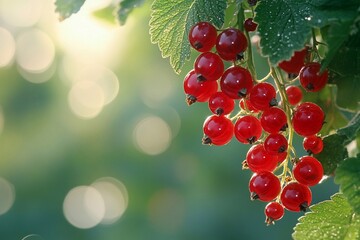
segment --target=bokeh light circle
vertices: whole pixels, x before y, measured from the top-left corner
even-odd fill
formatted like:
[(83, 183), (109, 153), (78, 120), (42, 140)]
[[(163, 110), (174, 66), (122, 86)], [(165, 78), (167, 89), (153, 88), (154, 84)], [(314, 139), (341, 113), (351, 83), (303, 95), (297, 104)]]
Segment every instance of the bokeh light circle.
[(10, 32), (7, 29), (0, 27), (0, 68), (8, 66), (12, 61), (14, 57), (15, 53), (16, 46), (14, 38)]
[(135, 144), (139, 150), (149, 155), (157, 155), (165, 151), (169, 146), (171, 142), (172, 135), (171, 130), (169, 126), (163, 119), (156, 116), (148, 116), (139, 121), (135, 127), (133, 133), (133, 137)]
[(21, 68), (18, 68), (18, 72), (20, 73), (23, 78), (32, 83), (38, 84), (46, 82), (51, 79), (54, 75), (56, 70), (56, 68), (55, 64), (52, 64), (48, 69), (43, 72), (32, 72), (26, 71)]
[(46, 71), (50, 67), (54, 60), (55, 56), (55, 47), (53, 42), (49, 36), (41, 30), (36, 29), (32, 29), (20, 33), (16, 40), (16, 60), (20, 67), (26, 71), (31, 72), (40, 73)]
[(76, 75), (74, 78), (75, 83), (76, 82), (83, 81), (83, 80), (90, 81), (95, 83), (102, 89), (104, 97), (104, 104), (108, 104), (113, 101), (118, 94), (119, 90), (119, 82), (117, 77), (110, 69), (97, 65), (91, 65), (81, 69)]
[(13, 185), (5, 179), (4, 178), (0, 178), (0, 215), (5, 214), (12, 206), (15, 200), (15, 189)]
[(104, 201), (105, 207), (105, 213), (102, 221), (100, 222), (103, 224), (111, 224), (117, 221), (124, 213), (127, 208), (128, 204), (128, 192), (124, 184), (118, 180), (114, 178), (109, 177), (105, 177), (97, 180), (91, 185), (93, 187), (100, 193)]
[(68, 101), (71, 109), (75, 115), (79, 116), (79, 117), (87, 119), (96, 117), (102, 110), (105, 103), (105, 99), (103, 91), (101, 87), (97, 84), (91, 81), (80, 81), (75, 83), (70, 90), (68, 97)]
[(78, 228), (82, 229), (86, 229), (94, 227), (100, 223), (104, 217), (105, 213), (105, 206), (104, 201), (101, 195), (94, 187), (84, 186), (79, 186), (70, 190), (66, 196), (63, 205), (63, 210), (65, 217), (69, 223)]
[(35, 25), (39, 20), (41, 16), (43, 8), (43, 0), (0, 0), (0, 14), (3, 19), (9, 24), (16, 27), (27, 27)]

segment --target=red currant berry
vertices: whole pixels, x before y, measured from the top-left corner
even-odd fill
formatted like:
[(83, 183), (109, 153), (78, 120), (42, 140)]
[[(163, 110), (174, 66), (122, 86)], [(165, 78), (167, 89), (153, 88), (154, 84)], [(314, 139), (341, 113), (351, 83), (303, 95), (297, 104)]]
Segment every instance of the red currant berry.
[(286, 92), (288, 100), (288, 102), (292, 105), (297, 105), (300, 101), (301, 103), (302, 97), (303, 99), (303, 94), (300, 88), (296, 86), (292, 85), (287, 87), (286, 88)]
[(310, 136), (306, 137), (305, 137), (303, 141), (303, 146), (306, 151), (310, 154), (316, 154), (320, 153), (323, 149), (323, 143), (322, 138), (315, 135)]
[(295, 179), (300, 183), (309, 186), (313, 186), (319, 183), (323, 176), (323, 168), (321, 163), (315, 158), (311, 156), (305, 156), (300, 158), (298, 162), (294, 165), (293, 170), (293, 174)]
[(208, 100), (211, 95), (217, 91), (218, 85), (216, 81), (198, 81), (197, 76), (194, 70), (193, 70), (188, 73), (184, 79), (183, 88), (184, 86), (184, 91), (186, 95), (186, 102), (190, 105), (196, 102), (196, 101), (200, 102), (204, 102), (208, 101)]
[(251, 171), (255, 172), (266, 171), (272, 172), (276, 167), (278, 162), (277, 156), (273, 154), (271, 154), (267, 152), (262, 144), (258, 144), (251, 147), (248, 152), (246, 157), (246, 161), (247, 165)]
[(249, 188), (251, 195), (251, 199), (253, 200), (258, 199), (262, 201), (270, 201), (277, 197), (280, 193), (281, 189), (281, 185), (279, 179), (273, 173), (266, 171), (261, 171), (263, 172), (254, 173), (250, 180), (249, 184)]
[(266, 151), (272, 154), (278, 154), (286, 152), (288, 147), (288, 143), (287, 140), (284, 135), (277, 133), (273, 134), (268, 135), (264, 142), (264, 147)]
[(216, 42), (216, 49), (221, 58), (227, 61), (233, 61), (243, 58), (242, 54), (248, 46), (246, 37), (243, 32), (237, 29), (233, 28), (229, 28), (221, 32), (218, 36)]
[(321, 129), (324, 121), (324, 113), (321, 108), (317, 105), (313, 103), (309, 102), (305, 102), (305, 103), (300, 104), (296, 109), (293, 115), (292, 120), (293, 126), (296, 133), (304, 137), (317, 134)]
[(299, 75), (299, 79), (301, 84), (305, 90), (311, 92), (315, 92), (319, 91), (324, 88), (328, 80), (328, 72), (327, 70), (323, 71), (320, 75), (320, 70), (321, 66), (319, 63), (315, 62), (306, 65), (302, 68), (301, 69)]
[(249, 115), (239, 118), (236, 122), (234, 128), (234, 132), (235, 136), (239, 142), (246, 144), (251, 144), (257, 141), (260, 137), (262, 133), (262, 128), (260, 122), (256, 117)]
[(252, 106), (251, 102), (248, 100), (244, 98), (243, 98), (241, 99), (240, 99), (239, 103), (239, 107), (244, 110), (249, 111), (255, 113), (259, 112), (259, 110)]
[(259, 83), (253, 86), (253, 87), (250, 92), (250, 103), (257, 109), (261, 111), (263, 111), (271, 107), (272, 106), (276, 106), (277, 104), (276, 95), (276, 91), (274, 87), (270, 83), (262, 82), (264, 83)]
[(210, 52), (206, 52), (201, 54), (200, 54), (195, 61), (194, 66), (194, 68), (198, 78), (198, 80), (202, 81), (206, 80), (211, 81), (215, 81), (221, 77), (224, 71), (224, 64), (222, 60), (217, 54)]
[(234, 108), (235, 103), (233, 99), (232, 99), (222, 92), (216, 92), (210, 96), (208, 103), (209, 108), (211, 111), (212, 112), (217, 115), (226, 115), (232, 112)]
[(208, 117), (205, 121), (203, 125), (204, 136), (203, 140), (203, 144), (225, 145), (226, 144), (230, 141), (233, 135), (234, 128), (233, 124), (230, 119), (226, 118), (228, 117), (222, 116), (213, 115)]
[(280, 197), (282, 204), (287, 210), (297, 212), (302, 211), (306, 211), (308, 207), (309, 207), (311, 203), (312, 197), (311, 191), (308, 186), (296, 182), (292, 182), (288, 184), (287, 184), (283, 189)]
[(285, 131), (287, 127), (287, 118), (285, 113), (281, 108), (277, 107), (272, 107), (264, 111), (260, 118), (261, 124), (264, 130), (269, 133), (277, 133), (280, 131)]
[(266, 205), (264, 213), (265, 213), (266, 218), (265, 222), (268, 224), (274, 223), (272, 222), (274, 221), (279, 220), (283, 217), (284, 213), (284, 208), (280, 203), (276, 202), (271, 202)]
[(249, 93), (253, 86), (253, 81), (252, 77), (250, 73), (247, 69), (237, 66), (233, 66), (233, 67), (228, 68), (223, 74), (220, 81), (220, 86), (222, 91), (230, 97), (234, 99), (238, 99), (244, 97)]
[(292, 56), (290, 60), (280, 62), (279, 65), (279, 67), (289, 74), (299, 74), (300, 71), (303, 66), (304, 66), (306, 57), (308, 52), (308, 48), (307, 47), (302, 50), (298, 51), (295, 51), (293, 56)]
[(215, 44), (216, 42), (217, 35), (217, 31), (216, 29), (211, 23), (207, 22), (199, 22), (190, 29), (188, 37), (190, 43), (193, 48), (200, 52), (206, 52), (211, 50)]
[(244, 27), (246, 31), (251, 32), (256, 30), (258, 24), (254, 22), (253, 23), (253, 18), (249, 18), (245, 20), (244, 23)]
[(276, 156), (278, 156), (278, 163), (282, 163), (287, 157), (287, 151), (280, 153)]

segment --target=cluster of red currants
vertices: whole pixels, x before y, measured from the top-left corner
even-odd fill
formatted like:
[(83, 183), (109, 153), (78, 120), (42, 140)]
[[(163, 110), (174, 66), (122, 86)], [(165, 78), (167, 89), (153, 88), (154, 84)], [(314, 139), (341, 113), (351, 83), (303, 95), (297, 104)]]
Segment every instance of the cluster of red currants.
[[(318, 184), (323, 177), (323, 169), (321, 164), (312, 154), (321, 153), (323, 146), (322, 138), (317, 135), (322, 127), (325, 117), (324, 113), (320, 107), (314, 103), (308, 102), (302, 102), (303, 93), (300, 87), (294, 85), (294, 80), (286, 82), (279, 82), (274, 85), (263, 80), (255, 80), (247, 67), (244, 53), (248, 46), (248, 39), (243, 32), (235, 28), (230, 28), (219, 31), (209, 22), (199, 22), (189, 30), (189, 42), (194, 49), (201, 53), (195, 60), (194, 67), (186, 76), (184, 80), (184, 91), (186, 95), (186, 102), (190, 105), (196, 102), (207, 102), (212, 115), (207, 117), (203, 125), (204, 136), (202, 140), (203, 144), (222, 145), (229, 143), (234, 136), (242, 144), (254, 144), (249, 150), (243, 163), (243, 169), (250, 169), (253, 173), (249, 183), (251, 199), (258, 199), (269, 203), (265, 208), (266, 222), (269, 224), (282, 218), (285, 208), (290, 211), (305, 211), (311, 203), (312, 194), (309, 187)], [(310, 50), (307, 46), (301, 51), (296, 52), (290, 60), (281, 62), (277, 69), (282, 69), (280, 74), (298, 75), (300, 84), (306, 91), (315, 92), (320, 90), (326, 85), (328, 76), (327, 70), (320, 72), (321, 65), (315, 61), (306, 63)], [(298, 158), (292, 145), (293, 131), (304, 138), (303, 147), (310, 155)], [(245, 31), (254, 31), (257, 25), (250, 18), (244, 22)], [(230, 117), (235, 107), (237, 99), (240, 111), (234, 116)], [(281, 95), (282, 104), (277, 101), (277, 91)], [(225, 63), (232, 64), (229, 68), (225, 69)], [(277, 75), (273, 72), (272, 76), (276, 81)], [(276, 173), (282, 169), (281, 174)]]

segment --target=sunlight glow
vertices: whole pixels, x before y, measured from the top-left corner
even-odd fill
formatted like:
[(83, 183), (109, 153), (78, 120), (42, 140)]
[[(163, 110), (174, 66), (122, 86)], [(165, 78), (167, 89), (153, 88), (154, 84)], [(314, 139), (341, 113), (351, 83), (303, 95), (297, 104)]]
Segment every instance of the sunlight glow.
[(101, 195), (95, 188), (86, 186), (78, 186), (69, 191), (65, 198), (63, 205), (63, 209), (65, 217), (69, 223), (78, 228), (85, 229), (94, 227), (99, 224), (102, 220), (105, 214), (105, 206), (104, 201)]
[(39, 20), (41, 16), (43, 8), (43, 0), (0, 0), (0, 16), (9, 24), (16, 27), (27, 27), (35, 25)]
[(108, 6), (114, 0), (100, 0), (102, 1), (96, 0), (88, 0), (84, 3), (83, 8), (90, 11), (92, 11), (97, 10)]
[(79, 12), (59, 24), (57, 29), (58, 41), (59, 44), (66, 54), (70, 54), (82, 62), (88, 64), (107, 63), (113, 59), (114, 51), (118, 51), (118, 48), (124, 45), (125, 37), (120, 38), (117, 36), (126, 36), (129, 29), (130, 25), (122, 28), (105, 24), (93, 18), (90, 11), (86, 11), (86, 7)]
[(12, 61), (14, 57), (15, 53), (15, 41), (12, 35), (7, 29), (0, 27), (0, 68), (8, 66)]
[(124, 184), (116, 179), (109, 177), (105, 177), (97, 180), (91, 185), (93, 187), (100, 193), (104, 201), (105, 207), (105, 213), (103, 218), (101, 222), (103, 224), (111, 224), (117, 221), (123, 214), (127, 208), (128, 204), (128, 193), (126, 188)]
[(12, 206), (15, 200), (15, 190), (13, 185), (5, 179), (4, 178), (0, 178), (0, 215), (5, 214)]
[(169, 146), (171, 142), (172, 134), (169, 125), (162, 119), (156, 116), (150, 116), (145, 118), (138, 122), (135, 128), (133, 133), (133, 137), (135, 144), (139, 149), (141, 151), (149, 155), (157, 155), (165, 151)]

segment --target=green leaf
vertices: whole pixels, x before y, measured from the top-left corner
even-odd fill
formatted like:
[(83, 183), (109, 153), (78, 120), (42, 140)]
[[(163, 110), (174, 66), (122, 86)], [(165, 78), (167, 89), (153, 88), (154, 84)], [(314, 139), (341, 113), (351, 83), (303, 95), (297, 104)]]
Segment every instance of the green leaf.
[[(356, 112), (360, 110), (360, 95), (358, 94), (358, 90), (360, 87), (360, 44), (359, 46), (360, 38), (360, 28), (355, 35), (351, 35), (347, 41), (339, 48), (336, 55), (333, 59), (328, 66), (330, 72), (329, 79), (329, 83), (336, 84), (338, 89), (337, 98), (337, 105), (342, 108)], [(360, 15), (358, 18), (358, 25), (360, 25)]]
[[(360, 30), (353, 26), (353, 28), (356, 34), (351, 35), (346, 42), (344, 42), (340, 49), (337, 51), (336, 58), (333, 59), (329, 65), (328, 68), (340, 76), (355, 75), (360, 75), (360, 44), (359, 46), (360, 38)], [(333, 83), (338, 84), (337, 75), (333, 75), (329, 80)], [(360, 15), (357, 19), (357, 25), (360, 25)]]
[(117, 17), (120, 24), (120, 25), (124, 25), (129, 15), (132, 11), (133, 9), (142, 5), (145, 1), (146, 0), (124, 0), (119, 3), (119, 7), (117, 11)]
[(302, 1), (294, 0), (262, 0), (257, 7), (255, 21), (259, 24), (258, 29), (261, 39), (260, 44), (263, 55), (269, 57), (271, 63), (275, 65), (282, 60), (290, 58), (295, 50), (299, 50), (304, 48), (305, 43), (309, 40), (311, 33), (312, 27), (323, 27), (334, 22), (341, 22), (346, 20), (353, 19), (356, 14), (356, 10), (347, 5), (342, 7), (337, 7), (333, 6), (332, 1), (316, 1), (306, 0)]
[(349, 37), (350, 27), (352, 23), (352, 22), (348, 21), (350, 22), (342, 23), (343, 24), (337, 23), (331, 24), (331, 25), (327, 27), (322, 29), (322, 34), (321, 34), (328, 46), (328, 51), (326, 54), (325, 58), (322, 62), (322, 69), (326, 69), (327, 67), (333, 59), (337, 54), (339, 49), (343, 44)]
[[(337, 88), (338, 88), (337, 105), (342, 108), (355, 112), (359, 111), (360, 107), (360, 95), (358, 94), (358, 90), (360, 87), (360, 44), (359, 46), (360, 38), (360, 7), (358, 7), (359, 10), (358, 17), (353, 20), (353, 24), (350, 26), (349, 35), (348, 37), (337, 50), (335, 57), (333, 57), (329, 63), (328, 68), (330, 73), (329, 76), (329, 83), (336, 84)], [(328, 41), (329, 36), (325, 32), (324, 39)], [(341, 29), (337, 29), (336, 32), (341, 32)], [(344, 24), (344, 28), (348, 25)], [(331, 48), (329, 52), (330, 54)], [(327, 59), (324, 61), (328, 61)]]
[(223, 25), (227, 3), (225, 0), (187, 0), (181, 1), (171, 0), (155, 0), (152, 6), (152, 11), (150, 23), (150, 32), (152, 42), (158, 44), (164, 58), (170, 57), (170, 63), (175, 72), (179, 73), (186, 60), (190, 58), (190, 45), (188, 42), (188, 33), (191, 27), (196, 23), (202, 21), (207, 21), (212, 23), (219, 28)]
[(56, 6), (56, 10), (54, 10), (60, 14), (60, 20), (63, 20), (69, 17), (73, 14), (78, 12), (82, 6), (84, 4), (85, 0), (56, 0), (55, 4)]
[(294, 240), (359, 240), (360, 236), (360, 215), (354, 213), (352, 208), (342, 194), (336, 194), (331, 197), (331, 199), (312, 206), (310, 208), (311, 212), (307, 213), (299, 219), (299, 223), (295, 226), (293, 236)]
[(336, 169), (338, 164), (346, 158), (348, 157), (347, 149), (345, 148), (344, 143), (346, 141), (347, 137), (343, 135), (336, 134), (332, 134), (327, 136), (323, 138), (324, 147), (322, 152), (318, 154), (314, 155), (314, 157), (318, 159), (322, 164), (324, 169), (324, 174), (327, 175), (332, 175)]
[(360, 129), (360, 112), (358, 112), (351, 120), (346, 127), (339, 129), (338, 129), (337, 133), (341, 135), (343, 135), (347, 137), (347, 143), (348, 143), (356, 138), (357, 133)]
[(328, 175), (332, 175), (336, 169), (339, 163), (348, 157), (348, 153), (345, 147), (350, 142), (355, 139), (360, 129), (360, 113), (357, 113), (349, 123), (346, 127), (340, 128), (336, 133), (323, 137), (324, 148), (322, 152), (318, 154), (314, 155), (322, 164), (324, 169), (324, 174)]
[(344, 77), (339, 77), (336, 82), (337, 82), (338, 91), (337, 92), (337, 105), (342, 108), (345, 109), (352, 111), (358, 111), (360, 108), (360, 96), (359, 92), (360, 86), (360, 75), (353, 76), (349, 75)]
[(255, 20), (258, 24), (258, 31), (261, 38), (260, 43), (262, 54), (269, 57), (271, 63), (275, 65), (282, 60), (290, 58), (295, 50), (299, 50), (304, 48), (304, 45), (310, 35), (311, 29), (308, 24), (306, 19), (311, 15), (311, 9), (305, 1), (289, 0), (262, 0), (257, 7)]
[(357, 214), (360, 214), (360, 155), (355, 158), (349, 158), (342, 162), (336, 170), (335, 177), (335, 183), (340, 184), (340, 190), (347, 198), (349, 203)]
[(113, 25), (116, 23), (115, 19), (113, 15), (115, 8), (113, 5), (109, 5), (109, 6), (95, 11), (92, 13), (94, 17), (95, 17), (100, 20), (102, 20), (102, 21), (110, 24)]

